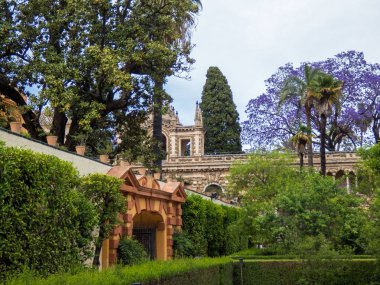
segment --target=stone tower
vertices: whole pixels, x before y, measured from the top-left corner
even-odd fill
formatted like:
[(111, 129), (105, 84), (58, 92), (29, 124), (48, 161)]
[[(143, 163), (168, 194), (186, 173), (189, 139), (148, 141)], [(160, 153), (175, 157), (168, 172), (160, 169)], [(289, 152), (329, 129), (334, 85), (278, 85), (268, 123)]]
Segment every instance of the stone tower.
[[(167, 155), (167, 160), (177, 157), (196, 156), (202, 156), (204, 153), (204, 132), (202, 120), (202, 114), (198, 102), (196, 104), (194, 120), (194, 125), (185, 126), (181, 124), (178, 116), (178, 112), (175, 111), (174, 107), (170, 107), (168, 112), (163, 115), (163, 124), (162, 128), (163, 136), (163, 147), (165, 148)], [(150, 115), (147, 124), (148, 131), (151, 135), (153, 131), (153, 115)]]

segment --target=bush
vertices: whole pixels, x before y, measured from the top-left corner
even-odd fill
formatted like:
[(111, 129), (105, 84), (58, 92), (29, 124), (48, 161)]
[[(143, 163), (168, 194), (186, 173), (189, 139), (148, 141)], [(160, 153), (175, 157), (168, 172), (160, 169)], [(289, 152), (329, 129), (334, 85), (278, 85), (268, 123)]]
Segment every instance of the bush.
[(148, 260), (148, 255), (142, 245), (137, 241), (131, 238), (127, 237), (125, 237), (120, 241), (118, 249), (118, 260), (121, 264), (126, 265), (140, 264), (141, 263)]
[(187, 198), (186, 202), (182, 205), (183, 211), (183, 233), (175, 235), (174, 240), (175, 241), (174, 248), (177, 257), (190, 256), (222, 256), (247, 248), (247, 237), (242, 235), (236, 223), (240, 216), (240, 209), (218, 205), (199, 196), (193, 195)]
[(192, 241), (187, 232), (181, 231), (175, 231), (173, 235), (173, 239), (174, 257), (177, 258), (181, 258), (185, 257), (192, 256), (193, 245)]
[(0, 277), (28, 268), (43, 274), (66, 270), (75, 264), (79, 264), (89, 256), (90, 250), (91, 234), (96, 222), (94, 209), (90, 202), (80, 193), (76, 189), (80, 179), (77, 171), (70, 163), (62, 161), (56, 157), (35, 153), (31, 151), (14, 148), (10, 148), (0, 145), (0, 215), (1, 219), (0, 228)]
[(364, 226), (368, 220), (368, 214), (363, 204), (364, 200), (358, 196), (350, 194), (330, 177), (323, 177), (319, 173), (307, 171), (300, 171), (291, 165), (291, 157), (283, 153), (273, 152), (267, 154), (255, 153), (250, 156), (246, 162), (237, 164), (231, 167), (230, 186), (236, 194), (243, 193), (242, 200), (242, 215), (241, 224), (244, 231), (251, 236), (254, 244), (263, 245), (274, 250), (278, 253), (316, 250), (324, 244), (330, 246), (337, 251), (349, 247), (357, 254), (365, 252), (367, 244), (363, 238)]

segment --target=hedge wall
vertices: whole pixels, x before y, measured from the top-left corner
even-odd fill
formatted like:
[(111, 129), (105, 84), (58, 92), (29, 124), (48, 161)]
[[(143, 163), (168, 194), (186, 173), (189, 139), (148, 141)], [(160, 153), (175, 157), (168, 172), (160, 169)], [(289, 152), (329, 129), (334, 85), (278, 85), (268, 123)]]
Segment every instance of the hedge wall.
[[(380, 277), (378, 273), (376, 261), (371, 260), (314, 260), (305, 262), (297, 261), (245, 261), (243, 267), (243, 285), (283, 285), (298, 284), (302, 285), (313, 284), (348, 285), (380, 284)], [(238, 285), (241, 284), (241, 271), (239, 263), (234, 263), (234, 284)]]
[(161, 279), (148, 282), (144, 282), (143, 285), (233, 285), (233, 263), (221, 265), (196, 270), (192, 270), (172, 277), (166, 278), (161, 278)]
[(82, 258), (86, 258), (91, 250), (91, 234), (95, 225), (95, 212), (91, 203), (82, 194), (75, 190), (80, 181), (78, 171), (69, 163), (52, 156), (35, 153), (31, 151), (16, 148), (6, 147), (0, 142), (0, 276), (0, 281), (5, 276), (27, 268), (45, 274), (66, 270), (74, 264), (82, 263)]
[(218, 205), (201, 197), (194, 195), (190, 195), (182, 206), (183, 212), (182, 218), (183, 220), (183, 233), (175, 235), (174, 240), (175, 257), (202, 256), (209, 256), (211, 257), (227, 255), (247, 248), (248, 242), (247, 237), (242, 234), (236, 223), (240, 216), (240, 209), (236, 208)]
[(233, 264), (229, 258), (202, 258), (200, 259), (182, 259), (163, 262), (164, 261), (151, 261), (143, 264), (131, 266), (116, 266), (100, 272), (95, 270), (82, 271), (76, 274), (60, 274), (52, 275), (44, 279), (37, 277), (30, 273), (26, 273), (8, 281), (7, 285), (109, 285), (130, 285), (135, 282), (140, 282), (144, 285), (233, 285)]

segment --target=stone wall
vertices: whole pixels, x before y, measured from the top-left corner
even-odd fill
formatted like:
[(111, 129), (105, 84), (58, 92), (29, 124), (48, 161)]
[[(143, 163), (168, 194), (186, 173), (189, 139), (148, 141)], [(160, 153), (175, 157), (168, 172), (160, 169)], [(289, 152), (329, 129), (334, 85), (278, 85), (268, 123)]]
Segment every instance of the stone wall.
[[(174, 179), (185, 182), (185, 187), (200, 193), (203, 193), (206, 187), (211, 184), (218, 185), (224, 190), (228, 183), (227, 178), (231, 165), (235, 162), (246, 160), (248, 154), (238, 154), (234, 155), (208, 155), (185, 157), (170, 157), (165, 161), (163, 163), (163, 179)], [(328, 175), (340, 178), (342, 174), (346, 176), (350, 175), (354, 175), (356, 171), (355, 167), (360, 157), (354, 152), (331, 152), (326, 154), (327, 166), (327, 175)], [(319, 154), (315, 153), (313, 158), (315, 170), (320, 170), (320, 161)], [(295, 157), (293, 166), (298, 168), (298, 158)], [(350, 188), (349, 181), (347, 178), (347, 187)], [(304, 160), (307, 161), (307, 156)]]
[(12, 147), (18, 147), (24, 149), (28, 149), (36, 152), (55, 156), (65, 161), (71, 162), (78, 170), (81, 175), (86, 175), (92, 173), (101, 173), (105, 174), (111, 169), (111, 165), (105, 164), (99, 161), (82, 156), (78, 155), (74, 153), (62, 150), (51, 146), (42, 142), (27, 138), (21, 135), (16, 134), (4, 129), (0, 128), (0, 141), (4, 141), (7, 146)]

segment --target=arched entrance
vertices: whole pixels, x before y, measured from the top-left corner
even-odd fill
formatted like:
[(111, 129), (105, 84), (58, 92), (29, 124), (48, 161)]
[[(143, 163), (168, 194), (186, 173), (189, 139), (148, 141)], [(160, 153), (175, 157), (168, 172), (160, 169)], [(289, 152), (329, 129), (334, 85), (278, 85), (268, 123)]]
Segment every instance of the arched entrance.
[(209, 184), (205, 187), (203, 192), (206, 193), (212, 194), (213, 193), (217, 193), (218, 197), (219, 196), (223, 195), (224, 191), (224, 190), (219, 184), (215, 183), (210, 183), (212, 184)]
[(132, 236), (142, 244), (151, 259), (164, 259), (166, 249), (165, 242), (165, 225), (162, 216), (157, 212), (153, 212), (144, 210), (137, 214), (133, 217), (133, 221)]

